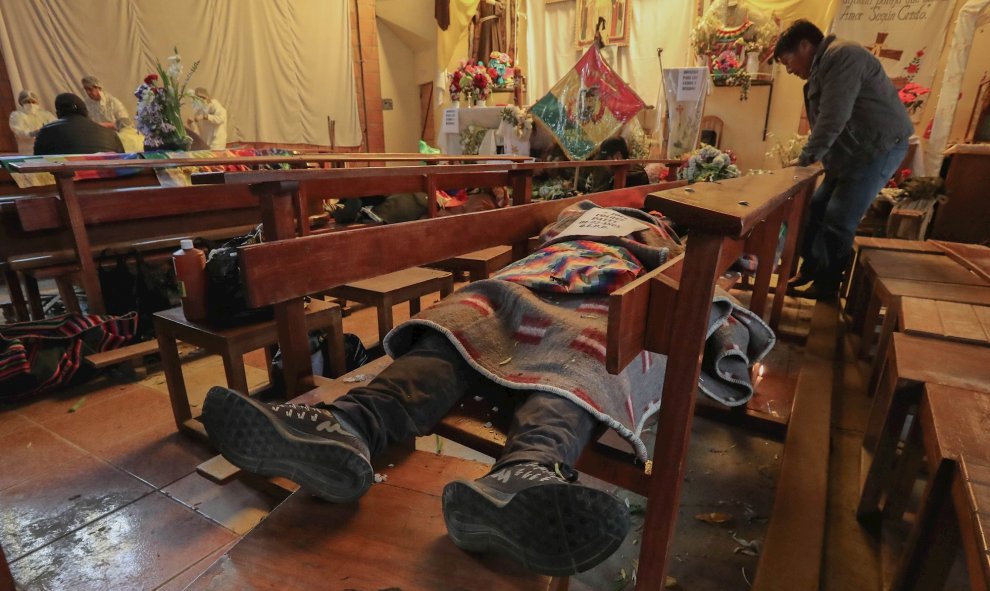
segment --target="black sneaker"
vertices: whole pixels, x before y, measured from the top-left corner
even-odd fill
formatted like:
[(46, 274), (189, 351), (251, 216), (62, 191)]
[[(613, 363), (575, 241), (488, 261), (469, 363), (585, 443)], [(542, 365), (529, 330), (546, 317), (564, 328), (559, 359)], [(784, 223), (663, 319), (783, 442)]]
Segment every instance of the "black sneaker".
[(202, 418), (211, 441), (224, 457), (241, 469), (266, 476), (280, 476), (290, 479), (321, 498), (333, 502), (348, 502), (360, 498), (374, 480), (369, 451), (363, 440), (344, 428), (328, 409), (292, 404), (264, 404), (223, 387), (214, 387), (208, 393), (203, 409)]
[(445, 487), (443, 495), (443, 511), (448, 532), (454, 543), (463, 550), (477, 552), (494, 551), (509, 555), (533, 572), (549, 575), (570, 575), (590, 569), (610, 556), (621, 544), (629, 529), (628, 508), (611, 494), (576, 483), (577, 472), (558, 464), (554, 470), (534, 462), (508, 466), (474, 481), (454, 481)]

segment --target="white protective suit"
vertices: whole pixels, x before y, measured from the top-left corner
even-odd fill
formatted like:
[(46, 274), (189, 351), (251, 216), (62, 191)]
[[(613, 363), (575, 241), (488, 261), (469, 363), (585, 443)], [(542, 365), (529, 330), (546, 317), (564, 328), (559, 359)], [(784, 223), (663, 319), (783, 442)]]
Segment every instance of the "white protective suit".
[(119, 119), (131, 117), (121, 101), (115, 97), (107, 93), (101, 89), (101, 98), (98, 102), (92, 99), (87, 95), (83, 97), (88, 111), (89, 117), (94, 122), (102, 124), (107, 122), (115, 124)]
[(35, 136), (41, 127), (56, 120), (55, 115), (36, 104), (26, 103), (21, 105), (9, 115), (9, 125), (16, 138), (18, 147), (18, 153), (29, 155), (34, 153)]
[(198, 100), (194, 102), (194, 110), (197, 118), (195, 122), (198, 133), (211, 150), (222, 150), (227, 148), (227, 111), (215, 98), (208, 101)]

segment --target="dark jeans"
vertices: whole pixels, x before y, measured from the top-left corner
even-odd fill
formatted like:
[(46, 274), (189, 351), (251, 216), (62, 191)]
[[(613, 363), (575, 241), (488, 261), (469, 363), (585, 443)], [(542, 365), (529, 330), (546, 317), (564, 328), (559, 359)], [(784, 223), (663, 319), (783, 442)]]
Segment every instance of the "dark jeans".
[[(434, 427), (462, 397), (482, 395), (504, 389), (472, 369), (445, 336), (432, 330), (424, 330), (410, 351), (398, 358), (366, 386), (355, 388), (329, 406), (333, 412), (362, 435), (374, 455), (384, 450), (387, 445), (430, 433)], [(570, 466), (574, 465), (599, 423), (592, 415), (563, 397), (543, 392), (531, 391), (515, 411), (504, 451), (494, 468), (513, 463), (531, 461), (551, 465), (557, 462)]]
[(902, 141), (889, 151), (855, 169), (827, 170), (823, 181), (810, 200), (808, 221), (801, 250), (803, 261), (801, 275), (811, 275), (819, 288), (832, 289), (837, 288), (851, 255), (856, 228), (880, 190), (888, 181), (904, 157), (908, 147), (906, 141)]

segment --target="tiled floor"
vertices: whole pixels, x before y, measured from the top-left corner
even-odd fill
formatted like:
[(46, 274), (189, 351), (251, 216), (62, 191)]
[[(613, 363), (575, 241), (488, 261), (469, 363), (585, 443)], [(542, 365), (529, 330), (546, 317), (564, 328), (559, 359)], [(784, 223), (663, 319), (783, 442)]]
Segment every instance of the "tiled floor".
[[(119, 370), (100, 380), (31, 402), (0, 410), (0, 540), (17, 581), (24, 589), (182, 589), (284, 498), (274, 487), (258, 487), (239, 480), (220, 486), (196, 473), (196, 466), (214, 455), (206, 445), (175, 432), (165, 382), (160, 370), (136, 377)], [(698, 456), (689, 460), (690, 483), (685, 487), (685, 513), (728, 507), (742, 515), (754, 498), (766, 499), (768, 509), (779, 456), (779, 443), (741, 435), (727, 427), (702, 420), (694, 437), (707, 439)], [(691, 589), (744, 589), (739, 567), (753, 572), (756, 559), (732, 553), (729, 534), (688, 518), (681, 520), (674, 571), (682, 578), (701, 578)], [(801, 353), (800, 338), (783, 340), (765, 361), (766, 369), (754, 404), (770, 414), (787, 412)], [(208, 388), (224, 381), (220, 359), (192, 353), (183, 368), (195, 415)], [(357, 334), (366, 344), (378, 340), (374, 310), (359, 310), (344, 319), (345, 330)], [(613, 589), (618, 574), (632, 571), (638, 548), (632, 535), (629, 544), (598, 579)], [(783, 324), (785, 332), (806, 332), (811, 303), (788, 300)], [(267, 381), (262, 353), (247, 355), (248, 382), (254, 387)], [(747, 535), (758, 536), (763, 525), (749, 521)], [(730, 482), (727, 473), (749, 475), (746, 483)], [(418, 445), (436, 452), (436, 441), (425, 437)], [(395, 309), (397, 324), (408, 316), (406, 305)], [(728, 544), (724, 555), (708, 558), (713, 549)], [(594, 588), (598, 584), (576, 581), (571, 588)], [(720, 559), (724, 576), (708, 573)], [(456, 445), (446, 442), (443, 453), (458, 453)], [(437, 298), (433, 296), (424, 299), (424, 307)], [(731, 583), (719, 577), (733, 576)]]

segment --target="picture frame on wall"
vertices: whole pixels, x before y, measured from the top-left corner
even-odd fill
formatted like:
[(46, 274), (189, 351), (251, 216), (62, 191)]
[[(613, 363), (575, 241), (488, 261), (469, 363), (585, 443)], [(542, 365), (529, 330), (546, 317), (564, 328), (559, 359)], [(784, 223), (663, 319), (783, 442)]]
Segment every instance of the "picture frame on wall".
[(545, 5), (556, 4), (566, 2), (572, 2), (575, 0), (544, 0)]
[(603, 32), (603, 39), (607, 45), (629, 46), (631, 24), (630, 17), (632, 0), (577, 0), (576, 6), (575, 31), (576, 45), (581, 49), (594, 43), (596, 28), (600, 18), (605, 20), (605, 28)]
[(974, 104), (970, 116), (965, 136), (965, 143), (986, 143), (990, 142), (990, 80), (985, 73), (979, 84)]

